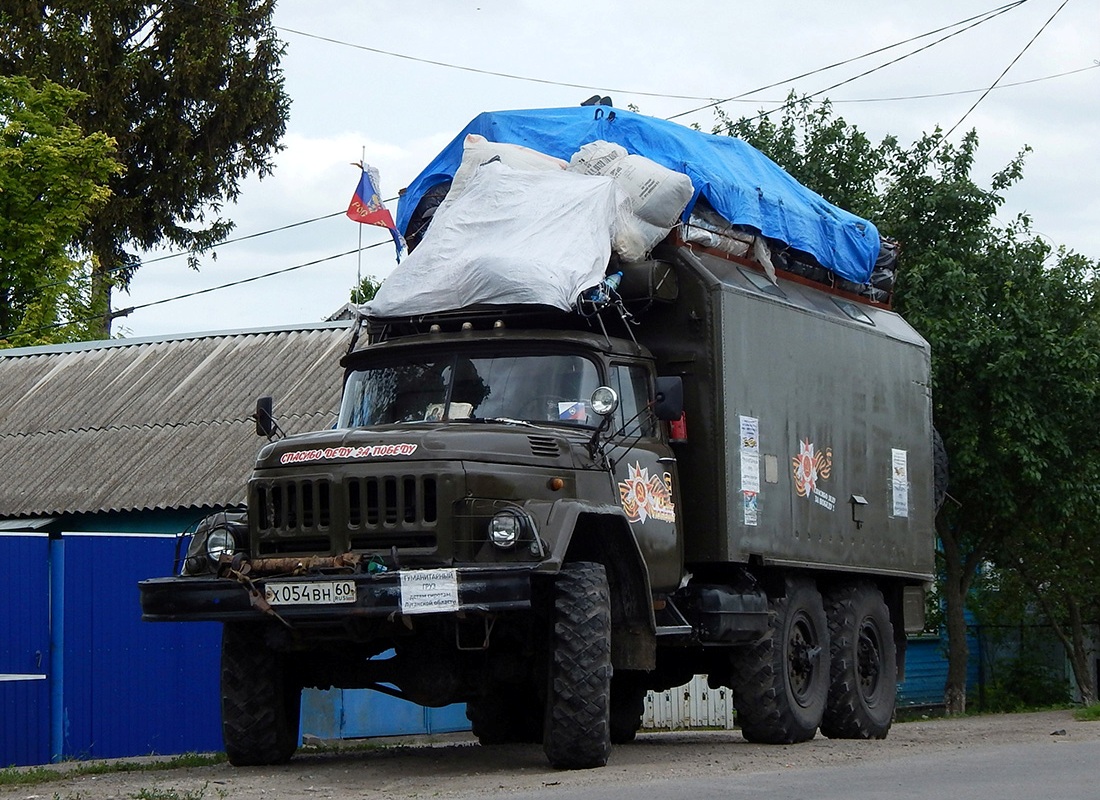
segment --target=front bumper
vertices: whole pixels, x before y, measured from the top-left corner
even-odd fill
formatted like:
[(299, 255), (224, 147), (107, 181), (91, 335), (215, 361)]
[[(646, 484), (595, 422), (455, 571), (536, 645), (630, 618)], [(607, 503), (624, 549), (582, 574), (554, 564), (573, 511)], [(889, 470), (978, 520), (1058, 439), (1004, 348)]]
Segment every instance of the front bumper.
[[(139, 585), (143, 621), (231, 621), (260, 620), (270, 617), (263, 598), (265, 579), (254, 579), (252, 592), (246, 584), (231, 578), (205, 577), (167, 577), (142, 580)], [(314, 581), (353, 580), (356, 585), (356, 601), (352, 603), (333, 603), (306, 605), (276, 605), (273, 611), (286, 622), (333, 622), (357, 618), (383, 618), (402, 614), (402, 591), (399, 571), (380, 574), (296, 577), (294, 581)], [(459, 607), (437, 613), (459, 614), (464, 613), (484, 614), (528, 610), (531, 606), (532, 569), (500, 569), (460, 568), (456, 570)]]

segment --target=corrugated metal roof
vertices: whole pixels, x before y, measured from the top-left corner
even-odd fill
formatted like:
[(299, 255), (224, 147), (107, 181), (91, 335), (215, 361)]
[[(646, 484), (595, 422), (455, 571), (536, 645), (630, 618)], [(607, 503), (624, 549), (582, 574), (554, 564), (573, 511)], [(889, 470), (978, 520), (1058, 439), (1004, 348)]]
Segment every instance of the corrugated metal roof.
[(339, 359), (347, 344), (348, 324), (326, 324), (308, 328), (217, 333), (183, 338), (83, 343), (66, 350), (55, 347), (0, 351), (0, 517), (233, 505), (243, 502), (246, 479), (261, 441), (255, 436), (253, 416), (256, 396), (272, 394), (280, 427), (288, 433), (329, 427), (336, 418), (342, 374)]

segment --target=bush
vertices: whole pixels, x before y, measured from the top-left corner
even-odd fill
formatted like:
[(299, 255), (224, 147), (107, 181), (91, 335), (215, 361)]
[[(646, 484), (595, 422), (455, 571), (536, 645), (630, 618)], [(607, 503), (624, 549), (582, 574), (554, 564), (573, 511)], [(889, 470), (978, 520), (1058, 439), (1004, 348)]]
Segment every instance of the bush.
[(1033, 656), (1024, 655), (998, 665), (1000, 674), (985, 686), (985, 705), (987, 710), (1001, 712), (1019, 711), (1031, 708), (1064, 705), (1070, 702), (1070, 688), (1068, 680), (1062, 671), (1056, 670)]

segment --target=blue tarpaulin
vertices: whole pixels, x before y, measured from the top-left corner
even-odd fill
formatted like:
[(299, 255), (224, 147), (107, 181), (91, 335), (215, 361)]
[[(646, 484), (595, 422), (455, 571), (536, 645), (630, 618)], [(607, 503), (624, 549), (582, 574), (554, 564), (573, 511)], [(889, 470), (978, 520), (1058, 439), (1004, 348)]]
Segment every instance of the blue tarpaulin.
[(715, 210), (731, 223), (749, 226), (763, 234), (814, 256), (818, 262), (843, 278), (862, 284), (868, 280), (879, 251), (879, 236), (874, 224), (835, 206), (802, 185), (762, 153), (738, 138), (700, 132), (678, 124), (611, 107), (579, 107), (482, 113), (467, 125), (409, 186), (399, 201), (396, 227), (405, 234), (412, 215), (423, 194), (436, 185), (451, 180), (460, 165), (466, 134), (478, 134), (493, 142), (518, 144), (567, 161), (582, 145), (603, 139), (691, 177), (695, 192), (684, 213), (685, 221), (699, 197), (703, 195)]

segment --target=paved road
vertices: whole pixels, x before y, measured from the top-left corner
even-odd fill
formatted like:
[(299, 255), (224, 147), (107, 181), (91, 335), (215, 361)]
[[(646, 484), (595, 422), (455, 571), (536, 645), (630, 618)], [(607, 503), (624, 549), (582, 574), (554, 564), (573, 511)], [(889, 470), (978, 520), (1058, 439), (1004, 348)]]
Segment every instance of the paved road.
[(510, 800), (525, 800), (529, 798), (563, 800), (739, 800), (743, 798), (766, 798), (772, 800), (951, 800), (1095, 800), (1100, 797), (1100, 741), (1078, 743), (1055, 740), (1045, 745), (1006, 745), (900, 758), (884, 762), (809, 769), (804, 768), (712, 778), (695, 778), (627, 783), (606, 787), (588, 787), (551, 792), (546, 789), (509, 795)]
[(1067, 711), (925, 720), (895, 725), (887, 740), (864, 742), (822, 738), (794, 746), (753, 745), (735, 731), (688, 731), (642, 734), (635, 744), (614, 748), (607, 768), (569, 772), (550, 769), (539, 745), (476, 746), (468, 734), (449, 734), (425, 739), (378, 742), (336, 749), (306, 747), (288, 765), (236, 769), (226, 764), (180, 769), (158, 769), (151, 763), (143, 770), (91, 775), (71, 771), (72, 765), (56, 765), (57, 777), (48, 784), (0, 786), (0, 800), (55, 797), (59, 800), (129, 800), (136, 797), (188, 800), (507, 800), (529, 798), (548, 800), (740, 800), (744, 798), (830, 800), (1100, 800), (1100, 722), (1079, 722)]

